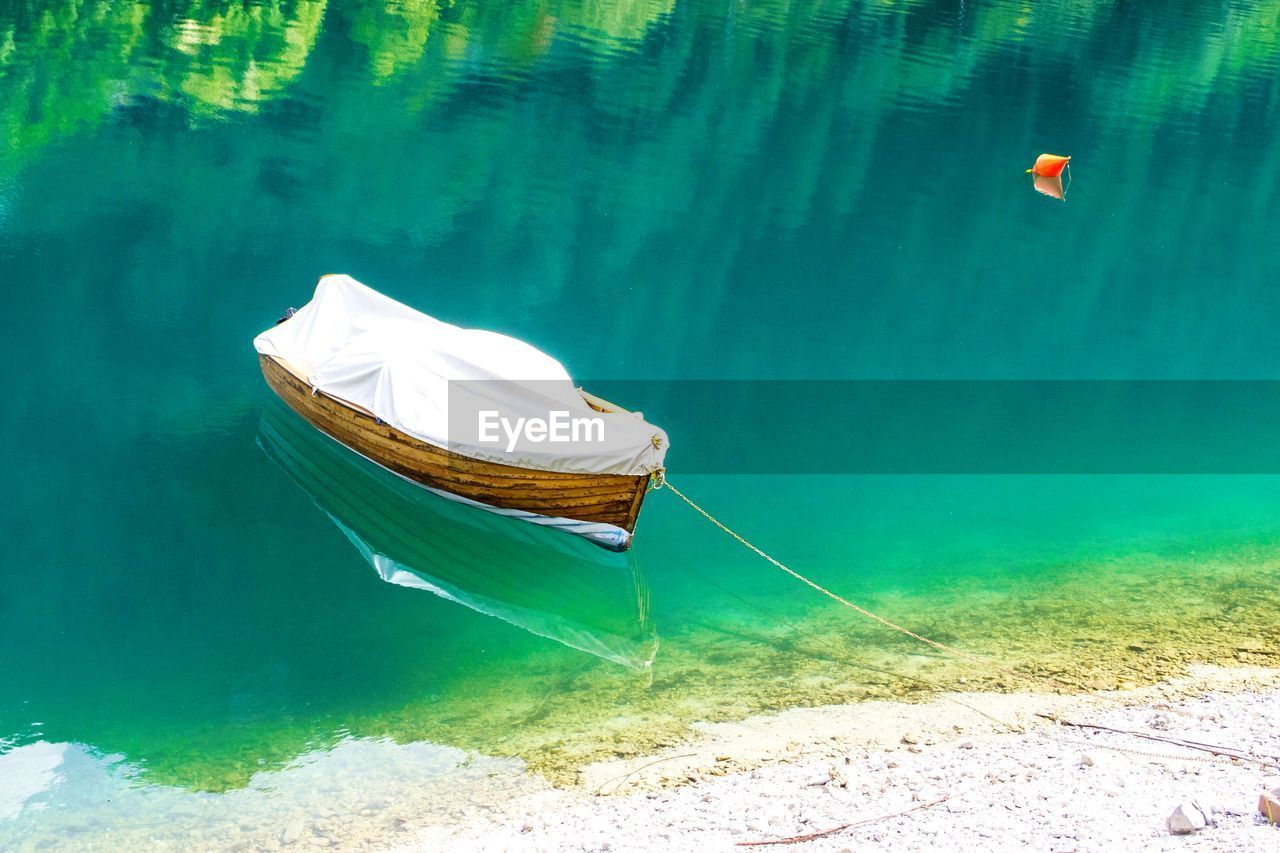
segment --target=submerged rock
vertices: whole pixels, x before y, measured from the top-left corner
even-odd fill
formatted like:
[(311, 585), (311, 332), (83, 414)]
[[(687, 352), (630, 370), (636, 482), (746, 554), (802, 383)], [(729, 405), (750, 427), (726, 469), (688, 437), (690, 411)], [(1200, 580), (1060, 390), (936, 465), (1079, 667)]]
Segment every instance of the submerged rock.
[(286, 825), (280, 836), (280, 843), (284, 845), (291, 845), (297, 842), (300, 838), (305, 827), (304, 821), (300, 818), (295, 818)]

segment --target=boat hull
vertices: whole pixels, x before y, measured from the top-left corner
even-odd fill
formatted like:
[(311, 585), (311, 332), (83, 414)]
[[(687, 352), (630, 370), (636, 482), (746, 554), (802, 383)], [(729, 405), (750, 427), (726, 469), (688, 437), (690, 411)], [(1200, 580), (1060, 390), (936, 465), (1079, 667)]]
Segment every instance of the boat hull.
[(258, 356), (266, 383), (286, 404), (316, 428), (370, 460), (407, 479), (445, 495), (507, 514), (532, 516), (529, 520), (578, 534), (612, 550), (627, 549), (652, 475), (585, 474), (543, 471), (478, 460), (423, 442), (377, 419), (366, 410), (313, 389), (281, 360), (269, 355)]

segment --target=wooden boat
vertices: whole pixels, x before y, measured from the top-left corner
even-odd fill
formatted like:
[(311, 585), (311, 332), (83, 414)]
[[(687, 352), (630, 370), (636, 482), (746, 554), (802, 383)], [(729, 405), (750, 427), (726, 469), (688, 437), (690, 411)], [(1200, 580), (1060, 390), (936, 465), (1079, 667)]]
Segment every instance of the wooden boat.
[[(375, 463), (420, 485), (491, 508), (515, 510), (553, 520), (559, 519), (608, 525), (626, 533), (615, 546), (587, 530), (566, 528), (613, 550), (626, 550), (630, 545), (642, 504), (654, 475), (587, 474), (555, 472), (516, 467), (475, 459), (429, 444), (380, 421), (372, 412), (310, 387), (306, 380), (277, 356), (258, 355), (265, 382), (290, 407), (318, 429)], [(600, 412), (626, 411), (582, 391), (588, 405)]]
[[(310, 424), (358, 454), (416, 484), (465, 504), (574, 534), (614, 551), (628, 549), (648, 487), (661, 475), (667, 444), (666, 433), (639, 416), (578, 389), (561, 363), (524, 342), (493, 332), (457, 327), (423, 314), (344, 275), (322, 276), (311, 301), (254, 339), (262, 372), (271, 389)], [(551, 417), (573, 417), (574, 433), (549, 435)], [(501, 420), (509, 442), (496, 441), (489, 418)], [(575, 431), (579, 424), (593, 425), (581, 435)], [(521, 429), (540, 422), (542, 432)]]

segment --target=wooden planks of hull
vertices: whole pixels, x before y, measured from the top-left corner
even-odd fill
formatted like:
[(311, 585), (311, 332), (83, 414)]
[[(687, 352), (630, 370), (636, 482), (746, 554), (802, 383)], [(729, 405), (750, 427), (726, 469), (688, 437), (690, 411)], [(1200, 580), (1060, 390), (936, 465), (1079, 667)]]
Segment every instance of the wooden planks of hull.
[(423, 442), (375, 418), (371, 413), (320, 392), (313, 394), (309, 385), (275, 357), (259, 355), (262, 372), (269, 386), (286, 404), (317, 428), (350, 448), (410, 480), (495, 507), (521, 510), (547, 516), (611, 524), (632, 533), (651, 477), (613, 474), (584, 474), (542, 471), (478, 460)]

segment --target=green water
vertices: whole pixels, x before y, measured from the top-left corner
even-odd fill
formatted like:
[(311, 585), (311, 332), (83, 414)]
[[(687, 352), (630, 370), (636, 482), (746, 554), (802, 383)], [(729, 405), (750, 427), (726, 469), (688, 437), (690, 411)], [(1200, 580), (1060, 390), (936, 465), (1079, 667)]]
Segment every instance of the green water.
[[(435, 504), (345, 457), (271, 407), (249, 341), (328, 272), (343, 271), (445, 320), (512, 333), (556, 355), (576, 376), (609, 379), (1280, 378), (1280, 184), (1280, 10), (1268, 3), (759, 2), (233, 2), (36, 1), (0, 5), (0, 251), (5, 498), (0, 503), (0, 843), (220, 844), (275, 837), (289, 814), (328, 814), (343, 841), (394, 832), (394, 808), (368, 808), (370, 799), (412, 803), (417, 821), (456, 819), (445, 792), (530, 784), (522, 767), (567, 782), (580, 762), (672, 743), (691, 721), (870, 696), (914, 696), (955, 680), (1002, 690), (999, 676), (962, 670), (813, 597), (659, 492), (647, 502), (636, 549), (623, 557)], [(691, 421), (651, 400), (622, 400), (672, 431), (671, 472), (685, 490), (790, 563), (912, 628), (1085, 688), (1151, 680), (1197, 660), (1273, 661), (1280, 555), (1280, 477), (788, 476), (755, 473), (680, 477), (680, 445), (725, 440), (724, 424)], [(1075, 157), (1066, 204), (1036, 194), (1023, 170), (1044, 150)], [(792, 442), (838, 441), (839, 414)]]

